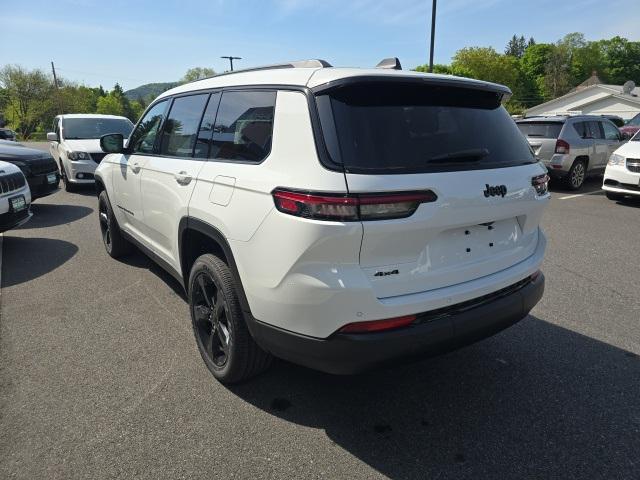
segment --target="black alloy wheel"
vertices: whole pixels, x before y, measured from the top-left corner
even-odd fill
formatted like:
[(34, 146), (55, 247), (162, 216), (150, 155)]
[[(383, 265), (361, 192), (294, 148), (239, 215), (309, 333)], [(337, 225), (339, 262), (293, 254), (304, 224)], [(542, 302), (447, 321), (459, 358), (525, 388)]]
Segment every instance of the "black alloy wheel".
[(229, 320), (230, 316), (229, 306), (224, 294), (213, 277), (205, 270), (204, 270), (199, 272), (195, 279), (195, 287), (192, 298), (192, 314), (195, 322), (194, 329), (198, 344), (209, 360), (218, 368), (223, 368), (229, 360), (230, 350), (230, 345), (232, 341), (232, 328)]

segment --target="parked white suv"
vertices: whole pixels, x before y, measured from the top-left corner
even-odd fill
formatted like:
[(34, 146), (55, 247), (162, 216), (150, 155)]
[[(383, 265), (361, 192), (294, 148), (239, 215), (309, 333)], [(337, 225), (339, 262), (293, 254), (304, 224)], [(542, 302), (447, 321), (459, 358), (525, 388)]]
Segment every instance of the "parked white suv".
[(96, 167), (105, 155), (100, 146), (100, 139), (104, 134), (117, 133), (127, 138), (133, 128), (132, 122), (125, 117), (109, 115), (87, 114), (66, 114), (55, 117), (53, 124), (53, 132), (47, 133), (47, 139), (50, 143), (50, 153), (59, 165), (62, 179), (66, 191), (73, 191), (76, 185), (94, 183), (94, 174)]
[(640, 131), (638, 131), (630, 140), (615, 151), (610, 157), (606, 168), (602, 187), (606, 194), (607, 198), (618, 201), (622, 200), (626, 197), (640, 198)]
[(32, 215), (30, 211), (31, 197), (29, 186), (21, 169), (11, 163), (0, 161), (0, 234), (25, 223), (30, 219)]
[(543, 295), (544, 278), (539, 270), (547, 242), (538, 225), (548, 200), (546, 168), (538, 161), (500, 102), (511, 93), (503, 86), (469, 79), (383, 69), (330, 68), (325, 61), (307, 61), (217, 76), (174, 88), (157, 98), (142, 117), (124, 147), (122, 134), (102, 137), (106, 157), (96, 170), (100, 224), (107, 253), (118, 258), (133, 242), (175, 276), (187, 291), (195, 337), (204, 361), (215, 377), (224, 382), (238, 382), (266, 368), (272, 355), (327, 372), (349, 374), (398, 359), (438, 353), (487, 337), (523, 318)]

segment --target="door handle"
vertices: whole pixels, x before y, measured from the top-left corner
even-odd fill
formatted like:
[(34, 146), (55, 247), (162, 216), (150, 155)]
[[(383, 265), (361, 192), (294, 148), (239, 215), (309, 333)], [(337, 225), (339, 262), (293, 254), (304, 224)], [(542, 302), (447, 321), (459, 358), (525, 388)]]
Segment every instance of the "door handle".
[(187, 185), (192, 181), (192, 177), (185, 171), (181, 171), (173, 175), (177, 183), (181, 185)]
[(133, 162), (131, 165), (131, 169), (133, 172), (134, 173), (138, 174), (141, 168), (138, 162)]

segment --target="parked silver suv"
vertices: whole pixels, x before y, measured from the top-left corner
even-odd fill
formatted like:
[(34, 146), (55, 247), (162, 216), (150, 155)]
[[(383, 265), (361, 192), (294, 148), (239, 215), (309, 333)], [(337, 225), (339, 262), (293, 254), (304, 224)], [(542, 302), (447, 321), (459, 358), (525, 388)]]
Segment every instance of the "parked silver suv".
[(601, 116), (583, 115), (576, 116), (553, 116), (525, 118), (517, 121), (518, 127), (527, 139), (535, 154), (546, 166), (552, 178), (563, 180), (568, 188), (572, 190), (580, 189), (587, 175), (602, 175), (610, 155), (624, 142), (623, 136), (613, 122)]

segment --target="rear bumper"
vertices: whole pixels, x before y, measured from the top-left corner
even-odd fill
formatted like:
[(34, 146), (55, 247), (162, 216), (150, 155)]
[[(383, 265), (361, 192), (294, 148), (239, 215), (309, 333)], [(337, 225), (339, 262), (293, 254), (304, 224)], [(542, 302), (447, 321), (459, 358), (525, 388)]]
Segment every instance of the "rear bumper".
[(355, 334), (335, 334), (325, 339), (304, 336), (269, 325), (252, 318), (248, 322), (251, 333), (260, 346), (280, 358), (315, 369), (335, 374), (352, 374), (402, 360), (422, 358), (439, 354), (464, 346), (495, 334), (524, 318), (543, 295), (545, 280), (541, 273), (536, 279), (518, 283), (487, 296), (418, 316), (417, 323), (405, 328), (379, 333)]

